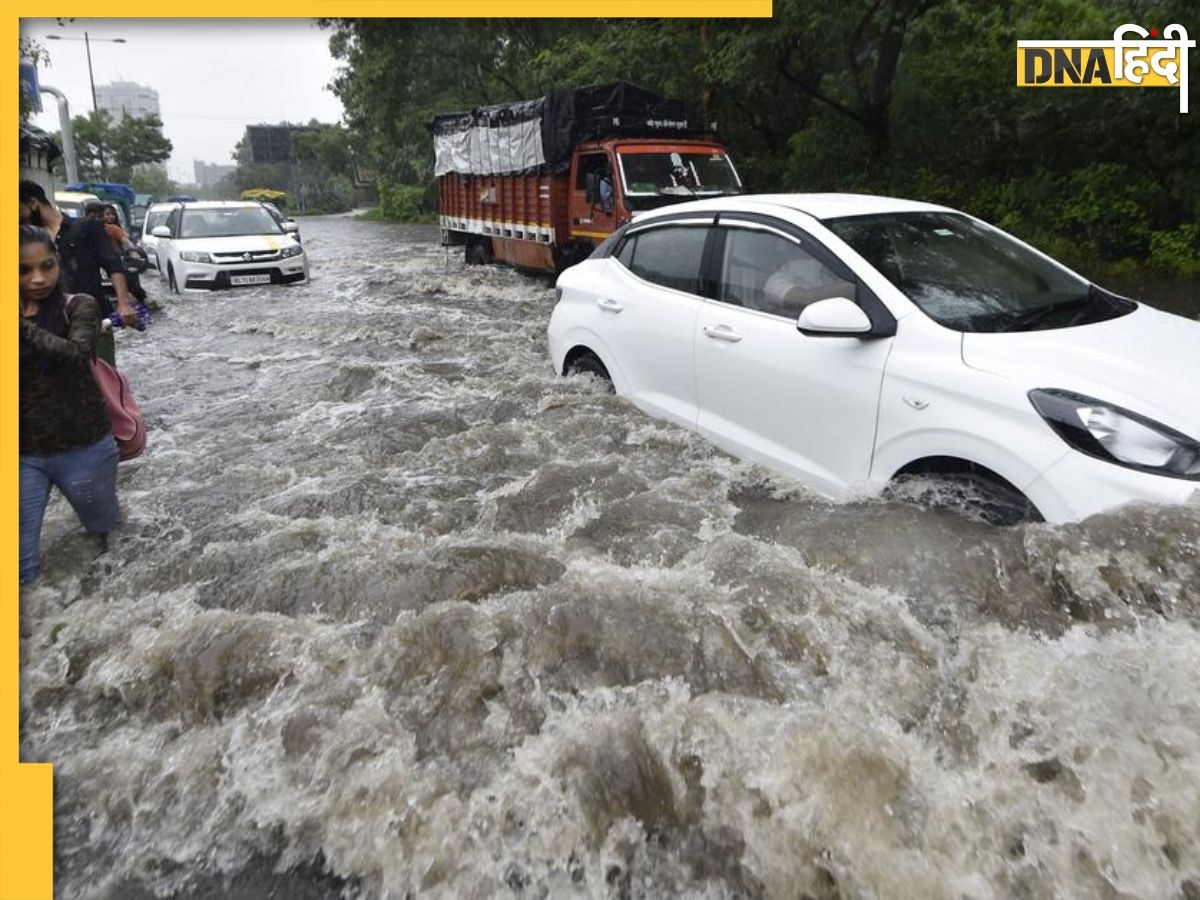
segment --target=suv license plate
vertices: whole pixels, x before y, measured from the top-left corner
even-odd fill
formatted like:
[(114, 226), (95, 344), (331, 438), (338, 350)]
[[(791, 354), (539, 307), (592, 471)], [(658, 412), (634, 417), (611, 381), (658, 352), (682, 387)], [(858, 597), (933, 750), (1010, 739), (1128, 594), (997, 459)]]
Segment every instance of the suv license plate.
[(254, 274), (252, 275), (232, 275), (230, 278), (231, 285), (240, 285), (263, 284), (270, 283), (272, 277), (268, 274)]

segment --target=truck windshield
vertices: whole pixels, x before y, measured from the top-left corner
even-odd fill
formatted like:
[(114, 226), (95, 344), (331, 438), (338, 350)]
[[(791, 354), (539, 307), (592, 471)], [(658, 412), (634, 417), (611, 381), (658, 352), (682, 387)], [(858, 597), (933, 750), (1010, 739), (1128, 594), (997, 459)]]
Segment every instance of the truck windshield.
[(687, 198), (694, 196), (741, 192), (742, 188), (736, 172), (727, 156), (718, 150), (704, 152), (662, 152), (618, 153), (624, 179), (625, 196), (632, 199), (631, 205), (638, 206), (636, 198), (676, 197)]

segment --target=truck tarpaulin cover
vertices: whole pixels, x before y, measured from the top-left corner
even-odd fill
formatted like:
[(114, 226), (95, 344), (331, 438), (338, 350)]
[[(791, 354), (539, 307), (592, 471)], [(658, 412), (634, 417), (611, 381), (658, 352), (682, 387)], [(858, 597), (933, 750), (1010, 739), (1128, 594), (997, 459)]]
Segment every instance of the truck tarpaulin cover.
[(434, 137), (436, 176), (451, 173), (496, 175), (535, 172), (559, 173), (568, 170), (573, 147), (582, 141), (623, 134), (646, 136), (679, 136), (688, 132), (689, 124), (683, 102), (669, 99), (626, 81), (552, 90), (541, 98), (479, 107), (467, 112), (437, 115), (427, 127)]

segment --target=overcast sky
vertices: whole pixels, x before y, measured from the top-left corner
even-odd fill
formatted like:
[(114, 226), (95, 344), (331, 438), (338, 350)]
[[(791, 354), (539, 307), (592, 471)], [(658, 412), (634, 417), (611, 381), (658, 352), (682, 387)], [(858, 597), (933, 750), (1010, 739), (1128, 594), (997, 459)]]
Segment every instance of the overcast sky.
[[(171, 179), (186, 183), (194, 180), (193, 160), (230, 165), (233, 149), (247, 124), (317, 121), (335, 123), (342, 117), (341, 103), (327, 88), (338, 67), (328, 50), (329, 31), (321, 31), (307, 19), (248, 20), (244, 19), (79, 19), (59, 25), (56, 19), (23, 19), (20, 32), (41, 42), (50, 53), (50, 63), (39, 71), (39, 80), (66, 93), (74, 116), (91, 110), (86, 49), (83, 40), (45, 40), (48, 34), (82, 38), (86, 30), (91, 39), (92, 67), (96, 86), (115, 81), (132, 81), (158, 90), (164, 133), (175, 145), (168, 168)], [(43, 96), (44, 112), (34, 117), (34, 123), (52, 133), (60, 128), (55, 97)], [(126, 38), (124, 44), (110, 42), (115, 37)]]

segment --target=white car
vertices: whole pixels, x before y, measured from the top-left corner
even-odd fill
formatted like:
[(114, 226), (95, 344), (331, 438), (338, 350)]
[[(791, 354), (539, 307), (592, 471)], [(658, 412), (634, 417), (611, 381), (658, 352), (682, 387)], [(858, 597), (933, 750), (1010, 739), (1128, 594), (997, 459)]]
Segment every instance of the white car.
[(594, 372), (647, 413), (697, 429), (728, 451), (771, 467), (830, 497), (843, 498), (878, 492), (898, 478), (919, 473), (983, 489), (985, 518), (998, 522), (1043, 518), (1052, 522), (1074, 521), (1132, 500), (1184, 503), (1200, 484), (1200, 324), (1109, 293), (1027, 245), (978, 219), (940, 206), (888, 198), (845, 194), (737, 196), (691, 202), (643, 214), (596, 249), (591, 258), (561, 273), (548, 337), (557, 372)]
[(147, 208), (142, 228), (142, 234), (138, 244), (146, 254), (150, 267), (159, 270), (161, 275), (166, 267), (160, 268), (158, 244), (161, 238), (153, 234), (154, 228), (165, 225), (172, 210), (180, 205), (176, 203), (156, 203)]
[(291, 235), (287, 225), (280, 225), (258, 202), (236, 201), (195, 201), (179, 203), (168, 215), (166, 223), (153, 228), (150, 234), (158, 240), (157, 250), (160, 273), (165, 276), (172, 291), (184, 289), (214, 289), (263, 284), (289, 284), (307, 281), (309, 274), (308, 259), (302, 247)]

